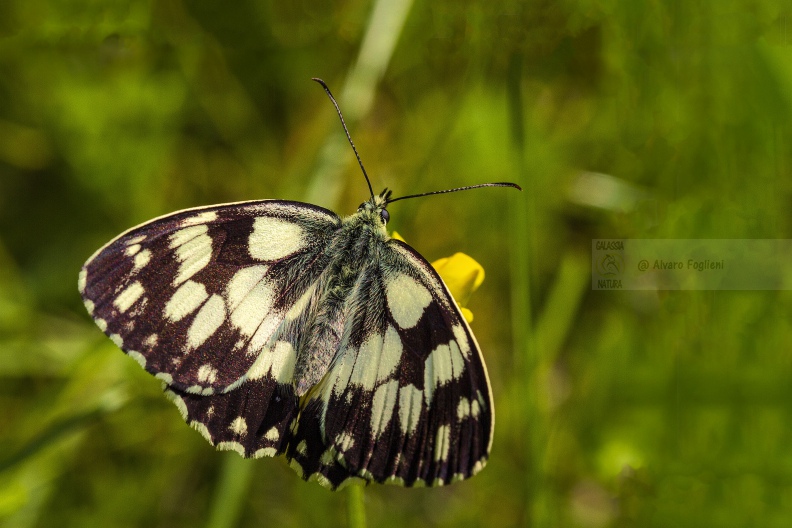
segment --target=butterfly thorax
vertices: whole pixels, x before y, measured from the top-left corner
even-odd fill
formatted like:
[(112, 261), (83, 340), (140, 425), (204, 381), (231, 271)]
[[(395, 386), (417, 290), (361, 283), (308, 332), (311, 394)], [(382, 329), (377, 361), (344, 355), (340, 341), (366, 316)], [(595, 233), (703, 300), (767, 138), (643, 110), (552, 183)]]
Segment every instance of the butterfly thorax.
[(371, 202), (367, 202), (360, 207), (356, 213), (343, 219), (341, 228), (345, 235), (355, 237), (366, 236), (370, 233), (374, 236), (378, 235), (381, 240), (387, 240), (386, 222), (382, 218), (382, 212), (385, 211), (384, 205), (379, 207), (372, 206)]

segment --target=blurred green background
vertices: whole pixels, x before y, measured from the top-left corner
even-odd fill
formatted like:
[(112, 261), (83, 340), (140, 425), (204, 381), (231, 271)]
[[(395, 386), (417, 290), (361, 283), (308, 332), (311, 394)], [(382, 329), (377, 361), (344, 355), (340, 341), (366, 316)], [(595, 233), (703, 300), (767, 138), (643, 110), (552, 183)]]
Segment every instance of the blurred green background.
[(489, 467), (473, 479), (441, 489), (365, 488), (365, 506), (370, 526), (470, 526), (673, 527), (789, 526), (792, 521), (791, 295), (789, 291), (591, 291), (590, 252), (592, 238), (792, 238), (792, 5), (777, 0), (667, 1), (561, 0), (486, 2), (375, 0), (217, 2), (213, 0), (6, 0), (0, 3), (0, 524), (10, 527), (157, 526), (347, 526), (347, 491), (333, 493), (298, 479), (281, 458), (245, 461), (233, 453), (219, 453), (185, 424), (152, 378), (101, 334), (82, 307), (76, 287), (79, 266), (99, 246), (132, 225), (184, 207), (260, 198), (306, 200), (349, 215), (368, 193), (328, 98), (310, 77), (322, 77), (336, 93), (376, 191), (387, 185), (400, 195), (489, 181), (517, 181), (526, 192), (495, 189), (401, 202), (390, 208), (392, 226), (430, 261), (462, 250), (482, 262), (488, 277), (471, 301), (475, 329), (490, 371), (498, 416)]

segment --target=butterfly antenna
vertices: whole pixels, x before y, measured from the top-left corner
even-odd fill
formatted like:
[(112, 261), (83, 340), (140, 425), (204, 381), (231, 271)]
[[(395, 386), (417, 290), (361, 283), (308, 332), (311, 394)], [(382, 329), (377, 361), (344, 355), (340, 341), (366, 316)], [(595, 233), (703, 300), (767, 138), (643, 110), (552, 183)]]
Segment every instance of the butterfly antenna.
[(445, 190), (436, 191), (412, 195), (404, 196), (387, 200), (388, 204), (393, 202), (410, 198), (414, 198), (418, 197), (462, 191), (485, 187), (508, 187), (515, 188), (521, 191), (522, 189), (520, 186), (514, 183), (506, 182), (494, 182), (456, 188)]
[(373, 200), (374, 196), (373, 190), (369, 179), (360, 157), (349, 133), (339, 106), (327, 85), (322, 79), (316, 78), (312, 78), (312, 80), (320, 84), (324, 89), (336, 109), (345, 133), (352, 148), (365, 178), (369, 189), (372, 200)]

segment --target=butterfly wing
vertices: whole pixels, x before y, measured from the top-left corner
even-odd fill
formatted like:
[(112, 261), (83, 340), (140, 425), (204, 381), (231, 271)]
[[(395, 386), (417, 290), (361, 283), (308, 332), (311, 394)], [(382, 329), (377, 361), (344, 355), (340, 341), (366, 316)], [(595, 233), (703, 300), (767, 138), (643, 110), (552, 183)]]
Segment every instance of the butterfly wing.
[(291, 384), (296, 355), (286, 342), (274, 342), (272, 338), (292, 326), (295, 314), (300, 313), (300, 300), (309, 293), (328, 264), (324, 249), (341, 222), (331, 211), (298, 202), (267, 200), (207, 207), (173, 213), (127, 231), (103, 247), (86, 262), (80, 274), (79, 287), (87, 309), (102, 330), (129, 355), (166, 384), (166, 391), (188, 421), (220, 448), (234, 449), (247, 456), (275, 455), (286, 443), (286, 427), (297, 414), (297, 399)]
[(441, 485), (466, 478), (478, 472), (486, 462), (492, 439), (493, 415), (492, 399), (485, 365), (474, 337), (442, 280), (427, 261), (403, 242), (391, 240), (381, 246), (379, 253), (361, 272), (347, 302), (343, 342), (328, 373), (310, 395), (312, 399), (305, 405), (287, 452), (298, 472), (331, 488), (336, 488), (351, 479), (394, 483), (402, 485)]

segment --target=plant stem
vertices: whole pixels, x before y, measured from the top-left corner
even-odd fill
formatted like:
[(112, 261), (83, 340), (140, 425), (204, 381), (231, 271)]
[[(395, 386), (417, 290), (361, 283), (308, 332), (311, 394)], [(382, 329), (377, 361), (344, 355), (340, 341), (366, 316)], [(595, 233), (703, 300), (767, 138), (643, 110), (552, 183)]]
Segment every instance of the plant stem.
[(230, 528), (236, 526), (241, 515), (253, 472), (253, 461), (243, 458), (236, 453), (224, 453), (220, 477), (215, 491), (209, 519), (206, 524), (207, 528)]
[(348, 524), (350, 528), (365, 528), (366, 526), (365, 508), (364, 501), (364, 489), (362, 485), (356, 485), (354, 484), (348, 487), (348, 516), (349, 522)]

